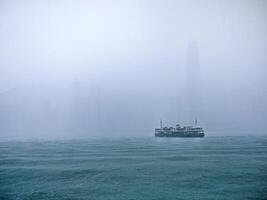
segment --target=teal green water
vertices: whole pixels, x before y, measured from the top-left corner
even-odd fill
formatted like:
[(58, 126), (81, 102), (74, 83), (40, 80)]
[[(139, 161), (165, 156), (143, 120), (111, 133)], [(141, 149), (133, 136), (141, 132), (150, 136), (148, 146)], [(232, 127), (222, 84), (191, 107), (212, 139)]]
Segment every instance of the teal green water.
[(62, 141), (0, 142), (0, 199), (97, 199), (102, 200), (153, 199), (164, 199), (168, 200), (179, 199), (267, 199), (267, 137), (258, 137), (216, 137), (194, 138), (141, 138), (74, 140)]

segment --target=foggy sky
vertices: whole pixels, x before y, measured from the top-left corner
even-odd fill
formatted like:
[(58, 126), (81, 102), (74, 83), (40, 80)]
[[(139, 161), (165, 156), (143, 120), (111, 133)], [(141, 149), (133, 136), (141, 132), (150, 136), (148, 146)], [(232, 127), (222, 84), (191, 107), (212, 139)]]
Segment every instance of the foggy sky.
[[(77, 136), (100, 135), (142, 135), (146, 136), (153, 135), (153, 129), (159, 125), (159, 120), (163, 119), (165, 125), (191, 125), (197, 116), (199, 123), (213, 135), (226, 131), (230, 134), (243, 133), (255, 134), (259, 132), (266, 134), (267, 110), (267, 82), (265, 77), (267, 73), (267, 3), (263, 0), (235, 0), (231, 1), (197, 0), (181, 1), (167, 0), (143, 1), (139, 0), (89, 1), (36, 1), (1, 0), (0, 5), (0, 129), (2, 135), (25, 136), (40, 136), (49, 137), (54, 134)], [(193, 43), (194, 48), (189, 47)]]

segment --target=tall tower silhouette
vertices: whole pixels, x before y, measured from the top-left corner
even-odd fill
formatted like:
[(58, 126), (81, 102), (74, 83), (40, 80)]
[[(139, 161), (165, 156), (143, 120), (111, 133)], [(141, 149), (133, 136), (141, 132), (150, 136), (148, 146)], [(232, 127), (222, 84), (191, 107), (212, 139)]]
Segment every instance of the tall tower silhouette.
[(75, 132), (79, 132), (83, 131), (84, 127), (84, 118), (83, 113), (84, 113), (82, 93), (80, 83), (78, 80), (79, 79), (75, 79), (72, 84), (71, 89), (71, 118), (70, 116), (71, 121), (70, 122), (71, 130)]
[(200, 113), (201, 96), (200, 87), (201, 82), (200, 79), (200, 67), (199, 62), (198, 47), (196, 42), (191, 40), (188, 44), (187, 48), (186, 61), (186, 92), (185, 96), (186, 100), (185, 101), (186, 117), (185, 117), (187, 122), (193, 122), (195, 118), (199, 117)]

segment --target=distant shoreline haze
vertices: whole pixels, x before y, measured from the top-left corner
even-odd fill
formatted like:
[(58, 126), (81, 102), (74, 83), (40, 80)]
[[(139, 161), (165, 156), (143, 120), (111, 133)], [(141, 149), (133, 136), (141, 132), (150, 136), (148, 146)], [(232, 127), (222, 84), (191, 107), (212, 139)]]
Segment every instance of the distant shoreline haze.
[(201, 2), (194, 0), (166, 1), (161, 0), (149, 1), (132, 1), (128, 0), (102, 1), (93, 0), (87, 1), (52, 1), (30, 0), (25, 2), (1, 0), (0, 8), (0, 136), (14, 138), (77, 138), (95, 136), (116, 137), (153, 136), (155, 128), (160, 126), (159, 122), (162, 118), (164, 126), (193, 125), (196, 118), (199, 126), (203, 127), (207, 135), (267, 135), (267, 107), (267, 55), (267, 2), (250, 0), (217, 1), (207, 0)]

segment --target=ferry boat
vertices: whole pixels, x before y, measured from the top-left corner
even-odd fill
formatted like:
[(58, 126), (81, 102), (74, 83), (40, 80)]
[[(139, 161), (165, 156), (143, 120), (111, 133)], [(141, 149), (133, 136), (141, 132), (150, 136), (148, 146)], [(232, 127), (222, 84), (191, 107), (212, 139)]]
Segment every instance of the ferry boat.
[(203, 128), (199, 127), (197, 127), (197, 120), (195, 120), (195, 126), (183, 126), (183, 127), (178, 124), (177, 124), (175, 128), (173, 127), (163, 127), (162, 124), (162, 119), (160, 122), (161, 125), (160, 128), (156, 128), (155, 131), (155, 136), (158, 137), (204, 137), (205, 135)]

